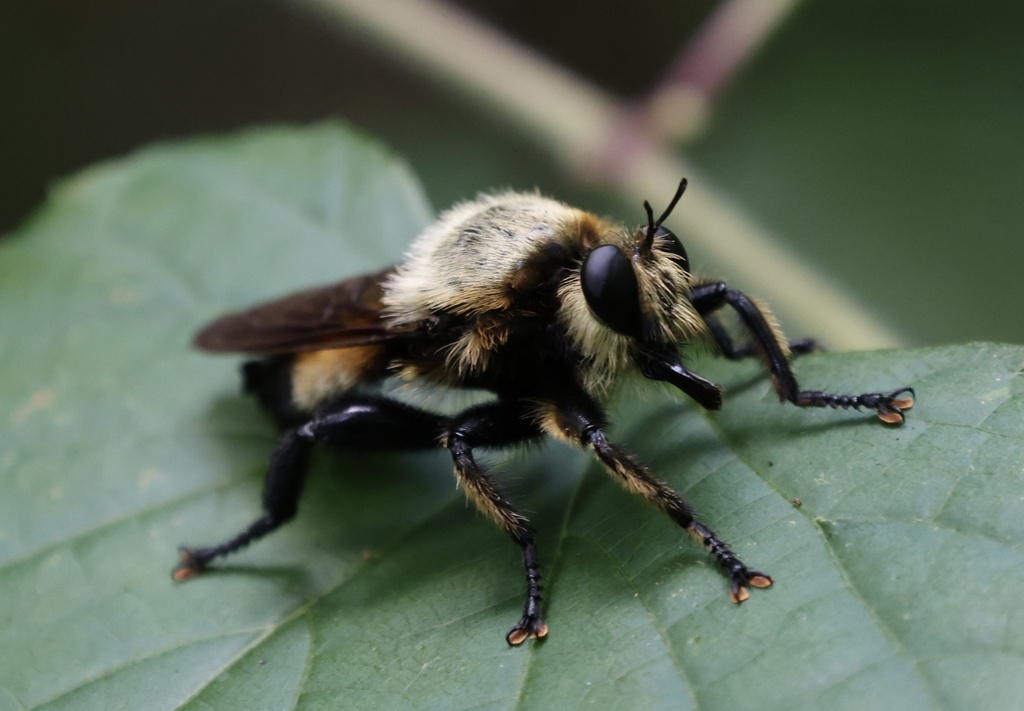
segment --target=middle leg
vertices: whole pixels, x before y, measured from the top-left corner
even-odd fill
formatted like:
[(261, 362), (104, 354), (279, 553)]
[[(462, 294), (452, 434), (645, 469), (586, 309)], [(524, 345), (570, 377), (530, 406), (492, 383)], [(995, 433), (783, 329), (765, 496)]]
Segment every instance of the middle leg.
[(541, 616), (541, 589), (539, 567), (534, 532), (527, 519), (517, 511), (491, 478), (475, 461), (473, 449), (480, 446), (500, 447), (541, 436), (542, 432), (531, 420), (524, 418), (520, 404), (512, 400), (502, 401), (472, 408), (453, 418), (445, 443), (452, 454), (456, 478), (468, 497), (477, 508), (507, 533), (521, 549), (527, 587), (522, 618), (506, 635), (507, 643), (516, 647), (531, 638), (543, 638), (549, 631)]

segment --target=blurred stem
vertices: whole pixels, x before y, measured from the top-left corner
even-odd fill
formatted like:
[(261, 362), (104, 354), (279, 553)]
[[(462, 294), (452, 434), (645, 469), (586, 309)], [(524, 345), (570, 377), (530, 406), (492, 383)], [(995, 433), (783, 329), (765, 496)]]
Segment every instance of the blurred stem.
[(691, 139), (703, 129), (714, 100), (718, 94), (801, 0), (723, 0), (682, 49), (658, 83), (641, 103), (637, 111), (645, 116), (645, 124), (660, 137), (678, 142)]
[[(691, 180), (684, 207), (673, 214), (672, 224), (684, 234), (690, 254), (709, 254), (737, 286), (768, 298), (783, 313), (833, 348), (883, 347), (899, 344), (901, 339), (877, 319), (865, 311), (827, 277), (784, 247), (672, 148), (662, 143), (645, 128), (646, 120), (598, 88), (555, 65), (454, 6), (434, 0), (292, 0), (316, 10), (336, 27), (371, 39), (427, 75), (463, 91), (470, 98), (518, 124), (582, 179), (610, 186), (638, 204), (646, 198), (656, 205), (667, 200), (682, 175)], [(761, 1), (729, 3), (737, 7), (763, 7)], [(774, 1), (777, 18), (790, 4)], [(762, 21), (759, 37), (775, 23)]]

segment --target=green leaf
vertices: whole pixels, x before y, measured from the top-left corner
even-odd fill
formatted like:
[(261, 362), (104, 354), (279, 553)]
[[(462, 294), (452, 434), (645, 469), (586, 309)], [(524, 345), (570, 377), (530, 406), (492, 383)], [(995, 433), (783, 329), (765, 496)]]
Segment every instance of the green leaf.
[(903, 352), (815, 354), (797, 363), (803, 385), (846, 392), (914, 386), (919, 400), (903, 428), (888, 428), (866, 414), (781, 407), (756, 364), (698, 360), (694, 366), (727, 387), (725, 410), (708, 416), (666, 391), (621, 397), (610, 433), (686, 496), (700, 513), (751, 565), (771, 573), (777, 585), (736, 607), (704, 552), (664, 519), (615, 486), (587, 457), (558, 446), (493, 460), (499, 477), (539, 528), (551, 633), (545, 642), (509, 650), (502, 636), (520, 612), (522, 581), (516, 549), (455, 492), (446, 455), (318, 454), (300, 516), (288, 527), (184, 585), (169, 580), (177, 545), (221, 541), (258, 515), (261, 476), (276, 435), (252, 402), (238, 394), (236, 360), (194, 354), (187, 345), (194, 329), (218, 313), (294, 289), (370, 270), (393, 261), (430, 217), (417, 187), (399, 161), (341, 125), (270, 130), (157, 148), (87, 172), (61, 185), (45, 208), (0, 250), (0, 413), (6, 419), (0, 433), (0, 709), (559, 708), (849, 709), (1011, 708), (1024, 693), (1024, 620), (1014, 599), (1024, 585), (1021, 441), (1023, 348), (978, 344)]

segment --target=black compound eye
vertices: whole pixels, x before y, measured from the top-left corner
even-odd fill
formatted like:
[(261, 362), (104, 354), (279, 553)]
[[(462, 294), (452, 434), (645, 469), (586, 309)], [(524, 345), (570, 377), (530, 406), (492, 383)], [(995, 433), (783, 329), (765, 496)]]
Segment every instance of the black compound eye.
[(635, 336), (640, 332), (641, 320), (637, 279), (629, 258), (616, 246), (605, 244), (591, 251), (583, 262), (581, 272), (581, 286), (587, 304), (600, 321), (620, 334)]
[(660, 239), (661, 243), (662, 249), (677, 257), (681, 266), (686, 272), (690, 273), (690, 267), (688, 257), (681, 242), (675, 234), (663, 226), (659, 226), (655, 233), (655, 238)]

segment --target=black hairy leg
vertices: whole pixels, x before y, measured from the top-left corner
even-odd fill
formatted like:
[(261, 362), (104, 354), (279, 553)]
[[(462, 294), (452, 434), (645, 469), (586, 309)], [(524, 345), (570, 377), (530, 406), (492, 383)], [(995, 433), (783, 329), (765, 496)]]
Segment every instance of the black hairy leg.
[(203, 571), (212, 560), (236, 552), (275, 530), (295, 517), (307, 473), (312, 445), (321, 440), (344, 447), (366, 450), (417, 450), (437, 447), (447, 427), (447, 418), (424, 411), (386, 398), (353, 396), (338, 400), (324, 408), (303, 424), (285, 431), (268, 465), (262, 496), (264, 513), (245, 529), (233, 537), (217, 545), (195, 548), (183, 546), (180, 550), (180, 562), (172, 573), (175, 580), (184, 581)]
[(452, 455), (457, 480), (476, 507), (509, 535), (521, 550), (527, 585), (522, 617), (505, 636), (509, 645), (516, 646), (531, 638), (544, 638), (549, 630), (541, 615), (541, 588), (538, 558), (533, 530), (526, 518), (516, 510), (490, 477), (476, 462), (472, 452), (475, 447), (500, 447), (541, 436), (542, 432), (530, 419), (524, 417), (521, 409), (515, 401), (501, 401), (472, 408), (453, 418), (445, 442)]
[(184, 581), (203, 571), (211, 561), (238, 551), (275, 530), (295, 517), (303, 488), (313, 445), (321, 441), (342, 447), (363, 450), (420, 450), (446, 446), (452, 454), (457, 479), (474, 505), (506, 531), (521, 548), (527, 584), (523, 616), (506, 637), (509, 644), (518, 645), (527, 639), (544, 637), (548, 632), (540, 613), (541, 590), (538, 560), (533, 532), (526, 518), (520, 515), (473, 458), (473, 447), (501, 447), (541, 436), (541, 430), (528, 419), (521, 417), (521, 410), (512, 402), (502, 401), (472, 408), (453, 418), (438, 415), (385, 398), (352, 396), (335, 401), (301, 425), (285, 431), (271, 459), (264, 481), (263, 498), (264, 514), (235, 536), (217, 545), (195, 548), (180, 548), (180, 562), (173, 572), (175, 580)]
[[(879, 418), (889, 424), (903, 424), (905, 411), (913, 406), (915, 393), (912, 388), (902, 388), (886, 393), (869, 393), (856, 395), (840, 394), (800, 389), (779, 336), (760, 307), (749, 297), (721, 282), (707, 282), (696, 285), (691, 292), (689, 299), (708, 324), (714, 338), (727, 357), (735, 359), (751, 354), (758, 355), (768, 367), (774, 387), (780, 398), (800, 407), (865, 408), (874, 410)], [(726, 305), (734, 309), (753, 338), (750, 348), (735, 348), (726, 331), (712, 314)]]
[(608, 442), (604, 433), (604, 416), (597, 404), (581, 390), (544, 405), (541, 409), (543, 427), (552, 435), (577, 446), (589, 448), (616, 479), (629, 491), (640, 496), (655, 506), (702, 544), (714, 558), (729, 582), (731, 600), (737, 604), (749, 598), (747, 587), (769, 588), (773, 581), (767, 574), (749, 569), (711, 529), (696, 518), (692, 508), (675, 490), (652, 475), (647, 469), (618, 447)]

